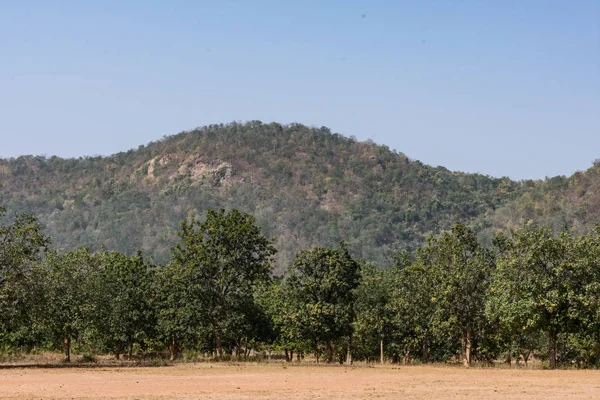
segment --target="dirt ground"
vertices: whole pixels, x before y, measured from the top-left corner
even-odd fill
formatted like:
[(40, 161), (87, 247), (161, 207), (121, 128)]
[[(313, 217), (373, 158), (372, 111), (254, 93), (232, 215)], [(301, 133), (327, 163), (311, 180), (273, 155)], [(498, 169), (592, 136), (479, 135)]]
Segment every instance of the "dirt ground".
[(183, 364), (170, 367), (116, 368), (105, 367), (91, 368), (0, 368), (0, 399), (233, 399), (472, 399), (600, 399), (600, 371), (560, 371), (497, 369), (487, 369), (435, 366), (360, 366), (356, 367), (272, 364)]

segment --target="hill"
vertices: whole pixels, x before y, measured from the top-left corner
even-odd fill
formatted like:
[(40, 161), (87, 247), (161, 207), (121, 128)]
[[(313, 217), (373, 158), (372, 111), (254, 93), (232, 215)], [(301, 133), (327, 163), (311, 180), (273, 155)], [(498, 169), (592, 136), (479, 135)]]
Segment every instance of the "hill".
[(529, 180), (521, 182), (518, 195), (501, 207), (489, 213), (487, 218), (495, 229), (515, 228), (528, 220), (533, 220), (544, 226), (552, 228), (556, 232), (567, 230), (582, 234), (586, 233), (600, 222), (600, 161), (596, 160), (588, 170), (577, 172), (570, 177), (560, 176), (535, 181)]
[(237, 208), (254, 214), (267, 236), (273, 237), (278, 250), (278, 268), (281, 272), (291, 261), (295, 251), (315, 245), (334, 245), (340, 240), (346, 240), (355, 255), (384, 266), (395, 249), (417, 247), (430, 234), (447, 228), (455, 221), (467, 222), (488, 242), (495, 230), (518, 225), (525, 218), (534, 218), (561, 230), (564, 226), (584, 231), (594, 224), (600, 211), (600, 198), (596, 189), (600, 186), (600, 163), (584, 173), (538, 181), (515, 182), (508, 179), (450, 171), (442, 167), (430, 167), (371, 141), (361, 142), (331, 132), (326, 128), (312, 128), (298, 124), (284, 125), (253, 121), (245, 124), (235, 123), (208, 126), (166, 137), (133, 150), (105, 157), (88, 157), (64, 159), (58, 157), (24, 156), (12, 159), (0, 159), (0, 203), (10, 211), (25, 211), (38, 216), (53, 239), (55, 248), (70, 249), (80, 245), (132, 253), (140, 249), (158, 262), (167, 262), (180, 222), (193, 214), (202, 215), (207, 208)]

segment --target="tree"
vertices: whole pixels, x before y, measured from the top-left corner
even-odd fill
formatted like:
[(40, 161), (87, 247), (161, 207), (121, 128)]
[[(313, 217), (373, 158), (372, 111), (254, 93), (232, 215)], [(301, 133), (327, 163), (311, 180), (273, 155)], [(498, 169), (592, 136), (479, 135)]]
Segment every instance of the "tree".
[[(228, 349), (233, 352), (234, 350), (237, 357), (247, 359), (252, 349), (259, 350), (265, 345), (271, 344), (274, 340), (273, 322), (269, 317), (267, 310), (263, 308), (257, 293), (254, 299), (245, 299), (242, 303), (238, 304), (233, 307), (234, 312), (226, 319), (224, 324), (225, 342), (229, 345)], [(261, 292), (261, 288), (257, 288), (256, 292)]]
[(428, 256), (421, 259), (425, 264), (425, 269), (430, 275), (430, 283), (435, 281), (435, 290), (430, 299), (435, 303), (434, 318), (437, 330), (449, 336), (459, 335), (461, 343), (461, 357), (464, 365), (469, 366), (472, 361), (473, 342), (485, 323), (484, 307), (487, 290), (493, 269), (493, 258), (491, 253), (480, 245), (472, 229), (460, 223), (455, 223), (450, 231), (442, 233), (439, 238), (432, 237), (428, 240), (426, 252)]
[(345, 243), (341, 243), (340, 249), (333, 249), (318, 247), (297, 254), (289, 277), (286, 283), (289, 287), (289, 293), (296, 297), (295, 303), (298, 307), (297, 316), (301, 322), (303, 338), (313, 344), (315, 351), (318, 356), (320, 343), (324, 343), (326, 347), (327, 361), (332, 363), (334, 354), (333, 343), (346, 336), (349, 340), (348, 351), (351, 347), (352, 325), (354, 321), (354, 292), (360, 281), (360, 274), (359, 265), (350, 255)]
[[(47, 250), (50, 243), (50, 239), (43, 232), (35, 216), (22, 213), (15, 215), (14, 221), (10, 225), (0, 226), (0, 289), (9, 279), (17, 279), (31, 263), (36, 262), (40, 260), (43, 252)], [(6, 212), (4, 208), (0, 207), (0, 218), (4, 217)]]
[(195, 271), (187, 268), (180, 264), (171, 262), (167, 265), (157, 267), (154, 280), (152, 305), (157, 315), (157, 329), (160, 339), (167, 343), (171, 362), (176, 359), (183, 344), (189, 344), (196, 343), (205, 329), (204, 312), (203, 304), (201, 300), (203, 293), (196, 290), (199, 285), (190, 285), (191, 279), (196, 279)]
[[(563, 280), (568, 298), (568, 323), (566, 327), (572, 334), (558, 336), (568, 342), (566, 347), (571, 349), (570, 353), (576, 353), (575, 360), (578, 366), (583, 362), (586, 366), (596, 365), (600, 363), (600, 306), (600, 225), (585, 235), (571, 238), (565, 234), (561, 235), (560, 239), (567, 240), (568, 251), (573, 255), (566, 257), (567, 263), (565, 267), (569, 279)], [(563, 354), (561, 358), (565, 361), (568, 359), (568, 354)]]
[(443, 234), (440, 241), (443, 251), (443, 255), (449, 262), (445, 263), (441, 259), (442, 273), (442, 287), (438, 304), (442, 312), (440, 321), (446, 320), (452, 323), (462, 332), (462, 346), (463, 364), (467, 366), (472, 362), (472, 344), (477, 335), (481, 334), (486, 323), (485, 314), (485, 301), (494, 267), (494, 261), (492, 253), (480, 245), (473, 230), (462, 224), (458, 223), (452, 226), (450, 233)]
[(381, 365), (385, 362), (384, 342), (392, 329), (392, 314), (391, 303), (393, 295), (393, 270), (380, 270), (371, 265), (367, 264), (362, 266), (360, 283), (355, 292), (355, 306), (356, 318), (354, 322), (354, 329), (356, 335), (362, 343), (368, 342), (370, 338), (375, 337), (379, 343), (379, 356)]
[(573, 239), (566, 232), (555, 238), (549, 229), (541, 228), (529, 224), (518, 230), (512, 231), (510, 239), (500, 238), (507, 250), (498, 256), (497, 267), (490, 290), (491, 294), (487, 306), (489, 314), (498, 318), (501, 323), (515, 335), (527, 337), (539, 331), (546, 332), (548, 339), (548, 353), (549, 367), (552, 369), (557, 367), (557, 339), (559, 334), (571, 331), (576, 323), (573, 312), (577, 305), (578, 286), (583, 283), (578, 277), (578, 267), (573, 257)]
[(407, 260), (396, 262), (398, 274), (394, 287), (394, 295), (392, 301), (392, 307), (394, 315), (394, 323), (401, 332), (402, 340), (405, 346), (405, 356), (409, 355), (412, 349), (421, 352), (421, 362), (428, 363), (430, 356), (430, 347), (432, 340), (436, 335), (436, 302), (440, 284), (439, 280), (440, 276), (436, 273), (433, 257), (435, 253), (432, 246), (416, 249), (415, 260), (411, 263)]
[(273, 328), (274, 340), (273, 345), (278, 349), (285, 352), (286, 357), (286, 361), (291, 362), (295, 351), (298, 355), (305, 351), (309, 351), (311, 347), (309, 342), (304, 338), (302, 322), (298, 315), (300, 309), (298, 297), (291, 292), (290, 286), (277, 280), (269, 285), (261, 288), (257, 293), (257, 300), (259, 305), (265, 312), (271, 321)]
[(87, 248), (81, 248), (64, 254), (50, 253), (43, 265), (39, 267), (38, 275), (43, 281), (44, 302), (40, 305), (41, 309), (39, 316), (42, 323), (55, 343), (62, 342), (66, 362), (71, 362), (71, 355), (72, 341), (81, 337), (87, 329), (91, 329), (93, 325), (95, 306), (92, 294), (92, 284), (100, 270), (101, 260), (99, 256), (93, 253)]
[[(40, 225), (34, 216), (20, 213), (15, 215), (11, 223), (4, 225), (0, 225), (0, 342), (5, 341), (9, 344), (31, 340), (32, 333), (35, 329), (32, 322), (33, 316), (33, 306), (41, 301), (37, 296), (41, 293), (39, 289), (39, 283), (34, 274), (34, 266), (40, 262), (50, 243), (49, 237), (44, 234)], [(0, 218), (5, 217), (5, 209), (0, 206)]]
[(94, 300), (95, 310), (93, 316), (96, 321), (97, 329), (102, 336), (102, 340), (107, 343), (118, 359), (122, 352), (127, 352), (131, 359), (134, 344), (143, 344), (146, 339), (152, 338), (155, 322), (155, 317), (150, 302), (152, 298), (151, 288), (153, 269), (144, 260), (140, 253), (132, 257), (117, 252), (101, 253), (102, 263), (102, 268), (91, 288)]
[(182, 241), (173, 248), (173, 262), (186, 278), (186, 284), (191, 286), (201, 318), (212, 326), (214, 332), (217, 355), (220, 360), (223, 355), (223, 328), (225, 320), (237, 312), (242, 304), (253, 301), (253, 290), (257, 284), (269, 281), (272, 270), (273, 255), (277, 252), (270, 241), (261, 234), (260, 228), (256, 226), (254, 216), (235, 210), (227, 212), (222, 208), (220, 211), (208, 210), (205, 221), (201, 222), (194, 219), (182, 221), (179, 236)]

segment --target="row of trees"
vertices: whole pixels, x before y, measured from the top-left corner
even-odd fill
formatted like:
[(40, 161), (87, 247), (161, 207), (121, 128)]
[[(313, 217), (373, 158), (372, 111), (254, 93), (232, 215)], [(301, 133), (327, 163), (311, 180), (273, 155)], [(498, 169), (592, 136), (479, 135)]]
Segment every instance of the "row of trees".
[(92, 252), (84, 247), (63, 254), (49, 249), (50, 242), (33, 216), (17, 215), (0, 229), (0, 345), (6, 350), (63, 347), (66, 360), (70, 360), (73, 345), (81, 352), (111, 353), (115, 356), (167, 352), (172, 360), (184, 351), (210, 354), (221, 360), (227, 353), (247, 358), (251, 351), (278, 351), (290, 361), (310, 353), (328, 361), (350, 362), (354, 359), (380, 362), (443, 361), (491, 363), (498, 360), (529, 362), (532, 355), (547, 361), (551, 369), (560, 365), (597, 366), (600, 362), (600, 229), (585, 236), (553, 235), (549, 230), (528, 224), (517, 230), (496, 235), (492, 249), (482, 246), (471, 229), (459, 223), (412, 253), (396, 253), (392, 269), (382, 269), (353, 258), (344, 242), (337, 249), (319, 247), (299, 252), (285, 277), (273, 277), (274, 245), (262, 235), (253, 216), (237, 211), (209, 210), (202, 221), (194, 217), (181, 223), (179, 243), (172, 249), (172, 261), (165, 265), (153, 265), (139, 253), (133, 256), (107, 251)]

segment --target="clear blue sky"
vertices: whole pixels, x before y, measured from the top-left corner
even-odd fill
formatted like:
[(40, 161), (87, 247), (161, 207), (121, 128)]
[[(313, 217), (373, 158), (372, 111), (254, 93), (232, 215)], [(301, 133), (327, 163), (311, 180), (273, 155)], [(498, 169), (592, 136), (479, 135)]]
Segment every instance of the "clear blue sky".
[(600, 155), (600, 1), (493, 0), (335, 1), (68, 1), (0, 1), (0, 157), (34, 154), (73, 156), (114, 153), (205, 124), (258, 119), (267, 122), (295, 122), (330, 127), (333, 131), (379, 142), (426, 163), (464, 171), (520, 178), (541, 178), (588, 168)]

